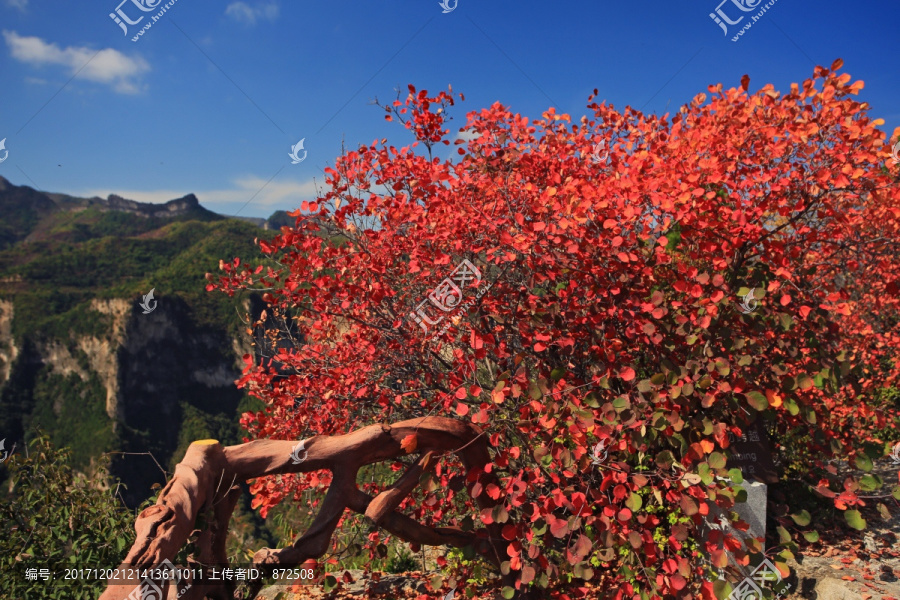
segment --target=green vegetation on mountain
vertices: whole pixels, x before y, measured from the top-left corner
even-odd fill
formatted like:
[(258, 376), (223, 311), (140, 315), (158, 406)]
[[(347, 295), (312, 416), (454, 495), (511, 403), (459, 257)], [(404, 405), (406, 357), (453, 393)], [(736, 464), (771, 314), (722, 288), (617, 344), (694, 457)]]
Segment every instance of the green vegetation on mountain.
[[(270, 239), (277, 231), (260, 229), (251, 222), (227, 218), (202, 208), (193, 195), (161, 205), (144, 205), (112, 196), (109, 200), (76, 198), (40, 192), (0, 180), (0, 302), (12, 303), (11, 317), (0, 312), (0, 319), (7, 319), (8, 334), (0, 323), (0, 437), (22, 444), (40, 426), (56, 444), (70, 447), (72, 467), (89, 471), (91, 462), (104, 452), (153, 452), (154, 458), (171, 469), (192, 439), (214, 437), (227, 444), (240, 442), (239, 413), (252, 407), (254, 401), (232, 385), (238, 373), (234, 342), (243, 338), (242, 316), (246, 309), (239, 300), (205, 292), (205, 273), (217, 271), (219, 259), (258, 254), (253, 238)], [(148, 497), (151, 479), (133, 480), (127, 497), (132, 504)], [(145, 317), (138, 304), (152, 288), (159, 309)], [(115, 419), (108, 414), (110, 388), (119, 389)], [(171, 343), (179, 336), (204, 342), (198, 346)], [(115, 310), (98, 310), (97, 302), (118, 302)], [(128, 467), (122, 460), (113, 462), (113, 473)], [(124, 328), (118, 340), (113, 333), (116, 327)]]

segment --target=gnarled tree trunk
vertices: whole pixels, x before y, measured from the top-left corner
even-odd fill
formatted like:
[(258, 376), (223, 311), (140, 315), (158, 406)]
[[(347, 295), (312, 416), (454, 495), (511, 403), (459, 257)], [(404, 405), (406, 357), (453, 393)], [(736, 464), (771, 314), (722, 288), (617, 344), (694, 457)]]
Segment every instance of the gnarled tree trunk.
[[(196, 529), (198, 516), (205, 516), (205, 526), (198, 534), (196, 562), (221, 566), (227, 562), (225, 546), (230, 517), (241, 492), (236, 483), (261, 476), (330, 469), (334, 479), (310, 528), (285, 549), (259, 549), (252, 561), (264, 576), (270, 576), (274, 568), (292, 568), (325, 554), (338, 521), (346, 508), (366, 515), (373, 524), (409, 542), (425, 545), (471, 546), (487, 560), (498, 566), (507, 552), (497, 524), (467, 532), (455, 527), (430, 528), (394, 510), (418, 483), (420, 474), (435, 462), (435, 454), (457, 453), (468, 471), (481, 469), (490, 459), (486, 440), (477, 427), (450, 418), (426, 417), (385, 425), (372, 425), (342, 436), (315, 436), (304, 441), (305, 457), (298, 465), (291, 455), (297, 441), (260, 440), (224, 448), (215, 440), (194, 441), (155, 504), (142, 512), (135, 523), (137, 538), (122, 565), (117, 579), (111, 579), (99, 600), (141, 599), (141, 580), (133, 569), (156, 569), (165, 560), (171, 561)], [(375, 498), (356, 488), (357, 472), (364, 465), (407, 456), (400, 442), (411, 433), (417, 436), (416, 452), (423, 455), (398, 481)], [(201, 600), (206, 597), (221, 600), (237, 599), (235, 581), (194, 581), (190, 588), (183, 590), (179, 600)], [(154, 584), (164, 591), (154, 599), (171, 600), (180, 592), (157, 579)], [(245, 598), (254, 598), (264, 583), (259, 579), (250, 583)], [(485, 493), (475, 499), (482, 510), (496, 505)], [(493, 475), (481, 473), (479, 480), (485, 485), (494, 479)]]

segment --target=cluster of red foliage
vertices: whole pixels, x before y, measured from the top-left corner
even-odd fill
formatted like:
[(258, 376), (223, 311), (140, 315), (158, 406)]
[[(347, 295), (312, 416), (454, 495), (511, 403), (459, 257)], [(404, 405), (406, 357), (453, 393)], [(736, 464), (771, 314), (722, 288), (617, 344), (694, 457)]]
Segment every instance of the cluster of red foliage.
[[(593, 116), (577, 123), (551, 109), (534, 123), (499, 104), (469, 114), (454, 162), (431, 156), (436, 144), (450, 145), (444, 126), (453, 91), (432, 97), (410, 86), (408, 98), (386, 107), (387, 118), (402, 121), (418, 141), (401, 149), (378, 142), (344, 154), (328, 172), (328, 193), (291, 214), (299, 220), (260, 250), (282, 265), (277, 269), (222, 262), (223, 275), (207, 288), (228, 292), (266, 288), (270, 309), (293, 318), (300, 336), (268, 364), (249, 363), (239, 384), (266, 403), (265, 411), (243, 417), (251, 438), (297, 439), (306, 432), (334, 435), (368, 423), (450, 413), (480, 425), (495, 451), (492, 468), (502, 485), (475, 486), (474, 492), (506, 499), (500, 508), (472, 515), (474, 503), (453, 484), (459, 465), (445, 458), (432, 485), (405, 506), (422, 522), (461, 524), (468, 518), (504, 523), (509, 570), (520, 573), (518, 587), (570, 584), (558, 597), (578, 595), (579, 581), (601, 582), (613, 598), (712, 597), (728, 590), (712, 583), (709, 568), (751, 558), (738, 542), (716, 530), (701, 535), (700, 523), (712, 504), (730, 510), (739, 495), (740, 471), (725, 469), (730, 437), (759, 413), (767, 422), (783, 464), (802, 457), (805, 470), (794, 476), (834, 499), (852, 527), (865, 526), (857, 509), (882, 482), (872, 475), (838, 479), (828, 460), (846, 458), (865, 471), (885, 450), (875, 432), (897, 422), (880, 390), (898, 386), (900, 335), (900, 192), (879, 121), (867, 117), (867, 106), (852, 99), (864, 85), (840, 73), (840, 61), (782, 95), (769, 85), (751, 95), (746, 75), (739, 89), (714, 86), (673, 115), (657, 116), (592, 102)], [(408, 315), (464, 258), (477, 266), (490, 290), (465, 310), (446, 315), (452, 325), (431, 341)], [(328, 482), (324, 475), (256, 482), (256, 503), (263, 511), (303, 489)], [(779, 569), (798, 534), (815, 539), (807, 513), (779, 511)], [(602, 141), (610, 151), (603, 161), (590, 160), (591, 148)], [(595, 461), (590, 449), (605, 439), (608, 460)], [(748, 293), (759, 302), (753, 313), (738, 309)]]

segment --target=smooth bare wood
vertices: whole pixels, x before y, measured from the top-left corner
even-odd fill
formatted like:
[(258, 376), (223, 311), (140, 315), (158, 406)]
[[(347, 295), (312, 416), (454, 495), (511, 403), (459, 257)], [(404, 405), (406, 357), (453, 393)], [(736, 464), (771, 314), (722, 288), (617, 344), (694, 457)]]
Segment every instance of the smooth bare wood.
[(378, 525), (387, 515), (395, 510), (399, 505), (413, 490), (418, 484), (422, 474), (432, 458), (433, 452), (428, 452), (416, 465), (408, 469), (397, 482), (374, 498), (365, 511), (365, 515), (374, 525)]
[[(134, 526), (138, 536), (121, 567), (155, 568), (165, 560), (171, 560), (195, 532), (198, 554), (192, 558), (192, 566), (197, 563), (222, 565), (226, 563), (225, 545), (230, 518), (241, 491), (236, 483), (270, 475), (328, 470), (333, 474), (332, 482), (311, 527), (288, 547), (280, 549), (263, 548), (254, 555), (253, 564), (268, 576), (274, 568), (291, 568), (323, 555), (346, 508), (367, 516), (380, 527), (406, 541), (426, 545), (471, 546), (488, 560), (498, 566), (506, 544), (496, 523), (472, 532), (450, 527), (430, 528), (395, 510), (414, 489), (422, 473), (442, 454), (456, 453), (468, 471), (480, 470), (491, 459), (486, 440), (476, 426), (445, 417), (425, 417), (391, 424), (375, 424), (340, 436), (315, 436), (304, 441), (305, 458), (297, 465), (291, 455), (298, 441), (260, 440), (224, 448), (215, 440), (201, 440), (191, 444), (173, 477), (159, 495), (156, 505), (141, 512)], [(375, 498), (356, 488), (358, 470), (365, 465), (407, 456), (400, 442), (409, 435), (417, 435), (416, 452), (423, 455), (398, 481)], [(196, 582), (179, 600), (239, 600), (233, 582)], [(140, 581), (111, 580), (99, 600), (126, 600)], [(483, 493), (475, 500), (481, 510), (498, 504)], [(253, 598), (262, 586), (262, 579), (250, 583), (247, 598)], [(479, 473), (483, 485), (496, 480), (492, 474)], [(194, 532), (199, 515), (204, 515), (205, 529)], [(177, 592), (171, 585), (162, 600), (173, 600)]]

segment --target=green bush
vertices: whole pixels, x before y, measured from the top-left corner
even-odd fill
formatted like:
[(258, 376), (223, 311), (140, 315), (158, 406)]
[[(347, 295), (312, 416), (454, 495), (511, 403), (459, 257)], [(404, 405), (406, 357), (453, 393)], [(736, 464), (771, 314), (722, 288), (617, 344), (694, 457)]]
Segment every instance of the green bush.
[(420, 563), (412, 553), (404, 547), (401, 546), (396, 549), (396, 555), (388, 560), (385, 569), (388, 573), (401, 573), (416, 570), (420, 568)]
[[(0, 598), (11, 600), (96, 600), (104, 588), (104, 580), (95, 574), (81, 571), (78, 578), (66, 579), (73, 569), (113, 569), (121, 563), (135, 539), (133, 524), (137, 514), (123, 508), (115, 496), (114, 490), (101, 490), (94, 482), (108, 481), (107, 461), (101, 457), (92, 482), (73, 474), (68, 450), (55, 448), (45, 434), (40, 434), (30, 443), (31, 449), (27, 455), (19, 451), (3, 465), (10, 470), (11, 492), (0, 503), (0, 571)], [(26, 579), (26, 569), (48, 569), (49, 581)]]

